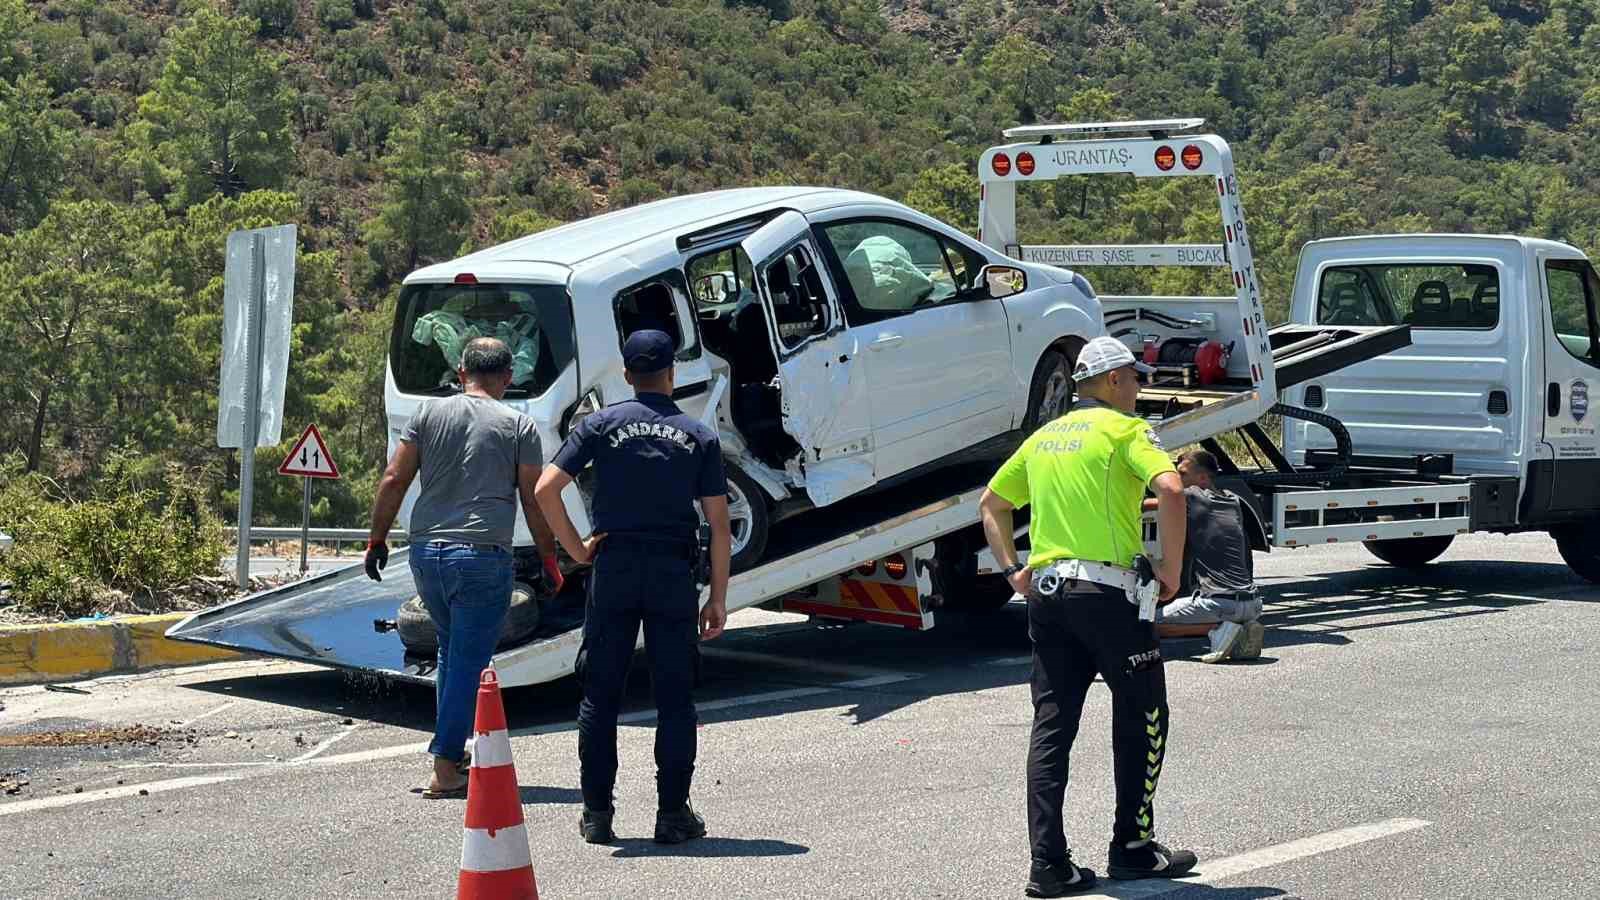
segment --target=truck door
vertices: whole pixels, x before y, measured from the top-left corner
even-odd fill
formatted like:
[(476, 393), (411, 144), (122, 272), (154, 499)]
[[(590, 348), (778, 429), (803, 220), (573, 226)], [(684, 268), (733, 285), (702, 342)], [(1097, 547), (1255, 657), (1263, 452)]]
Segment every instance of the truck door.
[(857, 336), (850, 330), (812, 239), (808, 222), (800, 213), (785, 212), (746, 239), (741, 246), (754, 265), (772, 346), (778, 360), (783, 428), (800, 446), (805, 491), (815, 505), (823, 507), (872, 485), (876, 481), (868, 388)]
[[(1591, 398), (1600, 388), (1600, 322), (1597, 318), (1597, 307), (1600, 303), (1600, 282), (1592, 266), (1584, 260), (1546, 259), (1543, 265), (1544, 301), (1543, 346), (1544, 365), (1543, 440), (1550, 447), (1552, 459), (1538, 461), (1530, 475), (1534, 518), (1542, 511), (1562, 513), (1600, 509), (1600, 450), (1596, 436), (1596, 410), (1591, 405)], [(1548, 476), (1538, 470), (1548, 467)]]

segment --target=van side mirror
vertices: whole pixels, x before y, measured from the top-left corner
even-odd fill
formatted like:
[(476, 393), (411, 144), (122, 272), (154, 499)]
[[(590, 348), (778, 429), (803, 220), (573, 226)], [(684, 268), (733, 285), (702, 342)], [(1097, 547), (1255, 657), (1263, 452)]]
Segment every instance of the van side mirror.
[(987, 265), (980, 271), (979, 284), (984, 286), (988, 297), (992, 299), (1000, 299), (1024, 292), (1027, 288), (1026, 272), (1015, 267), (1003, 265)]

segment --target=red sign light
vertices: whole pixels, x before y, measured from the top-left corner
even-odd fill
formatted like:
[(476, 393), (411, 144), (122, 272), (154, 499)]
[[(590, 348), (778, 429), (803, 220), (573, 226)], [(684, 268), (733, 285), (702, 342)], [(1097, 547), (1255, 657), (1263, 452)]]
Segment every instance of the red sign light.
[(1032, 175), (1035, 170), (1035, 161), (1031, 153), (1025, 151), (1018, 154), (1016, 161), (1016, 168), (1020, 175), (1027, 176)]
[(1184, 167), (1192, 171), (1198, 169), (1202, 165), (1203, 159), (1203, 155), (1201, 149), (1196, 145), (1191, 144), (1184, 147), (1181, 154), (1181, 159)]
[(1170, 146), (1163, 145), (1157, 148), (1154, 155), (1154, 161), (1157, 168), (1162, 171), (1171, 171), (1176, 163), (1176, 154)]
[(999, 176), (1005, 176), (1009, 174), (1011, 170), (1011, 160), (1005, 153), (997, 153), (992, 159), (991, 163), (994, 173)]

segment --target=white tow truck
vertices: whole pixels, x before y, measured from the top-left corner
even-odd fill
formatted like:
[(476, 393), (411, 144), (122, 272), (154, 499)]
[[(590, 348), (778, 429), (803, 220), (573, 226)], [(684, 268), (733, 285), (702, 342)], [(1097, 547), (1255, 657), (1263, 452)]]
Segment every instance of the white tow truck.
[[(1345, 364), (1406, 346), (1407, 326), (1266, 326), (1230, 149), (1222, 138), (1207, 134), (1170, 137), (1200, 127), (1201, 119), (1019, 128), (1021, 142), (991, 149), (982, 157), (982, 240), (1002, 262), (986, 265), (1024, 282), (1008, 289), (1027, 293), (1027, 279), (1041, 274), (1074, 288), (1061, 311), (1095, 318), (1042, 354), (1028, 394), (1055, 397), (1072, 387), (1061, 371), (1084, 340), (1112, 330), (1157, 359), (1167, 376), (1141, 399), (1141, 408), (1170, 447), (1205, 440), (1234, 429), (1250, 429), (1278, 404), (1278, 391), (1331, 373)], [(941, 604), (1002, 605), (1011, 597), (1003, 580), (988, 573), (977, 503), (993, 463), (945, 466), (899, 484), (888, 483), (776, 524), (760, 562), (732, 579), (727, 600), (730, 612), (758, 605), (828, 618), (928, 629)], [(434, 660), (408, 650), (385, 623), (413, 592), (401, 550), (380, 584), (368, 581), (358, 566), (260, 594), (189, 617), (167, 632), (173, 638), (284, 657), (396, 679), (430, 681)], [(1216, 245), (1068, 248), (1019, 245), (1014, 226), (1016, 180), (1121, 172), (1142, 178), (1193, 177), (1213, 185), (1221, 224)], [(1234, 294), (1218, 297), (1095, 298), (1087, 281), (1057, 266), (1098, 260), (1143, 264), (1226, 265), (1232, 270)], [(582, 602), (569, 590), (565, 602), (551, 603), (532, 638), (502, 647), (494, 658), (503, 684), (510, 686), (549, 682), (572, 672), (582, 637)], [(1396, 483), (1377, 490), (1381, 508), (1414, 503), (1415, 490)], [(1319, 485), (1305, 472), (1273, 479), (1270, 490), (1316, 492)], [(1292, 541), (1295, 521), (1272, 530), (1257, 522), (1256, 545)], [(705, 239), (737, 245), (749, 236), (737, 228), (690, 239), (689, 246), (706, 250)], [(773, 308), (769, 285), (757, 279), (761, 301)], [(1006, 270), (1003, 253), (1032, 264)], [(1461, 485), (1426, 485), (1427, 490), (1463, 492)], [(585, 397), (574, 374), (570, 402)], [(848, 330), (849, 308), (831, 310)], [(1024, 435), (1020, 427), (1007, 436), (1011, 447)]]

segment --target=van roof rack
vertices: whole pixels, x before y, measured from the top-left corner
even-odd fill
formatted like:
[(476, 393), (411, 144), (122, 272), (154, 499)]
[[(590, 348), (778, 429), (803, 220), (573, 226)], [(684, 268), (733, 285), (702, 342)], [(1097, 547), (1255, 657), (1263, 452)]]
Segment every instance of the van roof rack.
[(1146, 134), (1155, 139), (1164, 139), (1173, 132), (1191, 131), (1204, 125), (1206, 120), (1202, 118), (1182, 118), (1176, 119), (1137, 120), (1129, 121), (1028, 125), (1004, 129), (1003, 134), (1006, 138), (1039, 139), (1041, 143), (1049, 143), (1057, 137), (1121, 134)]

